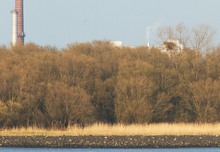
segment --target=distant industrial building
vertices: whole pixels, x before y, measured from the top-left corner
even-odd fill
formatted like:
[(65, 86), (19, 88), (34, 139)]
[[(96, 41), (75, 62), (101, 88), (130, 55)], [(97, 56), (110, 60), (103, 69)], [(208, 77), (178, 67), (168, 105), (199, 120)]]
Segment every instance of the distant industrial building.
[(110, 41), (110, 44), (115, 47), (123, 47), (123, 42), (121, 41)]

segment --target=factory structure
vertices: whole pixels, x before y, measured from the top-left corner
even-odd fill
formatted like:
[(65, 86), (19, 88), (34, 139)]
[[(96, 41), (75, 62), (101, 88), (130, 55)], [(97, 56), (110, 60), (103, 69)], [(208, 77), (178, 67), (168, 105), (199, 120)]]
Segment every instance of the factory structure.
[(12, 46), (20, 45), (24, 45), (24, 40), (25, 36), (24, 31), (24, 22), (23, 9), (24, 11), (23, 6), (23, 0), (15, 0), (15, 8), (11, 11), (12, 17)]
[[(15, 8), (11, 11), (12, 19), (12, 46), (24, 45), (25, 39), (24, 41), (25, 36), (24, 29), (24, 7), (23, 0), (15, 0)], [(165, 41), (162, 45), (163, 46), (150, 46), (149, 39), (149, 30), (147, 30), (147, 39), (148, 41), (146, 46), (149, 48), (157, 48), (163, 52), (169, 52), (172, 50), (179, 52), (183, 50), (184, 47), (183, 46), (180, 42), (180, 41), (173, 39)], [(120, 47), (118, 48), (124, 47), (123, 42), (121, 41), (110, 41), (110, 44), (115, 47)], [(134, 48), (134, 46), (125, 46), (127, 47)]]

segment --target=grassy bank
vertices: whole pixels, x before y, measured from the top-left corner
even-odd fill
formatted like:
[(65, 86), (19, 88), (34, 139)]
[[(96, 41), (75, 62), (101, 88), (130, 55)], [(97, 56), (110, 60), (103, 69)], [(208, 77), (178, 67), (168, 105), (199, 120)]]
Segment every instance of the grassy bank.
[(32, 136), (36, 135), (51, 136), (73, 136), (96, 135), (107, 136), (116, 135), (120, 136), (127, 135), (143, 135), (147, 136), (154, 135), (220, 135), (220, 124), (169, 124), (164, 123), (160, 124), (156, 124), (136, 125), (122, 125), (120, 124), (116, 125), (96, 124), (82, 128), (76, 126), (72, 126), (72, 127), (66, 130), (59, 130), (53, 129), (49, 130), (37, 128), (29, 128), (11, 129), (1, 130), (0, 132), (0, 136)]

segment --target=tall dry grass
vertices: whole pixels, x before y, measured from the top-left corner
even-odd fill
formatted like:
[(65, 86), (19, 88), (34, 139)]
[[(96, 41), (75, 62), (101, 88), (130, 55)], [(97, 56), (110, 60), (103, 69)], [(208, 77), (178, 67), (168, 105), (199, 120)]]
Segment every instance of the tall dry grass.
[(96, 124), (82, 128), (75, 126), (73, 126), (66, 130), (59, 130), (53, 129), (49, 130), (37, 128), (29, 128), (13, 129), (1, 130), (0, 132), (0, 136), (35, 136), (39, 135), (48, 136), (84, 136), (88, 135), (99, 136), (110, 136), (114, 135), (118, 136), (139, 135), (147, 136), (160, 135), (220, 135), (220, 124), (183, 124), (185, 123), (175, 124), (162, 123), (160, 124), (149, 124), (141, 125), (135, 124), (137, 125), (126, 125), (120, 124), (114, 125), (100, 124)]

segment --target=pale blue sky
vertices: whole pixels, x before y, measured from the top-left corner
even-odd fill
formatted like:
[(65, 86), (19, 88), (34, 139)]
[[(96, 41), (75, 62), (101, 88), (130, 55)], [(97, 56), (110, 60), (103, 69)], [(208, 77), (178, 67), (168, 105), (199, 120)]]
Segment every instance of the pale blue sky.
[[(216, 29), (220, 32), (220, 0), (24, 0), (25, 13), (25, 24), (26, 42), (33, 42), (40, 45), (50, 45), (60, 47), (65, 47), (67, 44), (77, 42), (86, 42), (94, 40), (109, 40), (122, 41), (126, 45), (137, 46), (146, 44), (146, 27), (157, 25), (163, 26), (168, 25), (175, 25), (181, 22), (188, 26), (195, 26), (201, 24), (207, 24)], [(10, 45), (11, 39), (11, 17), (10, 10), (12, 10), (14, 6), (14, 0), (0, 0), (0, 45)], [(150, 38), (151, 43), (156, 43), (156, 28), (152, 30)], [(220, 36), (217, 37), (217, 42), (220, 43)]]

